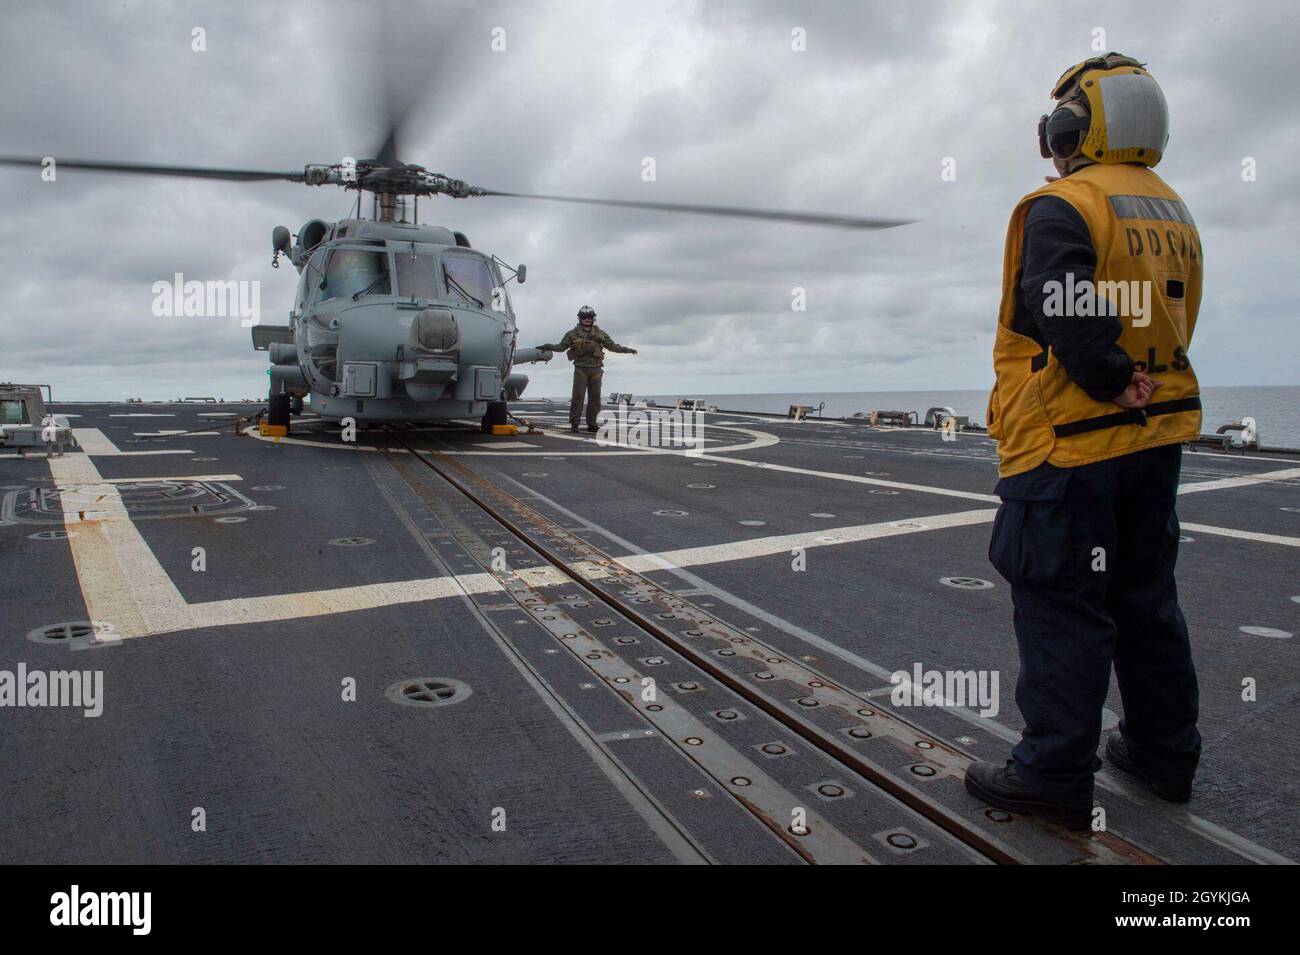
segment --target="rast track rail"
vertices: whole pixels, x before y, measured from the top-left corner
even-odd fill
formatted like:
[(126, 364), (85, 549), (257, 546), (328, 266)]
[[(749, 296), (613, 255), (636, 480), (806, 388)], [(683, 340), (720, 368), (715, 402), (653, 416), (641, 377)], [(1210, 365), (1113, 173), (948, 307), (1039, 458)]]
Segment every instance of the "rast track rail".
[(1157, 858), (1111, 831), (1074, 833), (1041, 820), (975, 804), (961, 786), (970, 754), (846, 689), (817, 670), (774, 649), (642, 575), (440, 450), (417, 443), (410, 432), (389, 429), (385, 433), (408, 453), (387, 455), (391, 464), (416, 493), (430, 500), (427, 468), (485, 513), (514, 543), (541, 558), (545, 566), (514, 572), (482, 550), (474, 557), (528, 611), (631, 706), (696, 761), (708, 765), (721, 785), (806, 862), (877, 862), (879, 853), (848, 838), (814, 812), (801, 833), (790, 826), (782, 794), (752, 765), (738, 767), (723, 745), (666, 699), (638, 692), (650, 675), (628, 663), (551, 604), (555, 587), (579, 591), (585, 604), (607, 607), (708, 679), (717, 683), (832, 760), (845, 774), (920, 815), (971, 850), (976, 859), (1002, 864), (1049, 862), (1104, 864), (1161, 864)]

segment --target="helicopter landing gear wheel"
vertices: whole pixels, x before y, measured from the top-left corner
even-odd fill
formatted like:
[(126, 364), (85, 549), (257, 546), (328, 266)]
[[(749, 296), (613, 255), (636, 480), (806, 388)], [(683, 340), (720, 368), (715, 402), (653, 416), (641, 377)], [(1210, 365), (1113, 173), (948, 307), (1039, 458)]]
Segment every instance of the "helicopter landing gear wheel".
[(286, 394), (271, 394), (268, 400), (268, 406), (265, 421), (268, 426), (285, 429), (283, 433), (287, 435), (290, 422), (290, 411), (291, 405), (290, 396)]
[(505, 425), (508, 421), (508, 407), (505, 401), (488, 402), (486, 414), (483, 415), (481, 427), (483, 433), (490, 434), (493, 425)]
[(290, 411), (292, 415), (299, 416), (303, 413), (304, 404), (302, 395), (295, 395), (290, 397)]

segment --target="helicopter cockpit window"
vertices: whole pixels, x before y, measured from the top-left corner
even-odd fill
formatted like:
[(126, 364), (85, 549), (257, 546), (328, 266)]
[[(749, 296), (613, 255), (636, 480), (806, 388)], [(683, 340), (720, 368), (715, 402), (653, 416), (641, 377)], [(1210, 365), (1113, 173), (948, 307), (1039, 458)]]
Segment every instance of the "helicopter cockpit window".
[(325, 271), (325, 285), (320, 294), (319, 301), (363, 294), (391, 295), (391, 285), (388, 272), (387, 253), (352, 249), (335, 249), (329, 258)]
[(470, 303), (485, 308), (491, 308), (494, 283), (485, 261), (480, 258), (462, 255), (448, 255), (443, 257), (442, 272), (443, 293), (449, 298)]
[(398, 287), (397, 294), (405, 298), (437, 299), (437, 261), (434, 255), (422, 253), (412, 253), (399, 248), (394, 251)]

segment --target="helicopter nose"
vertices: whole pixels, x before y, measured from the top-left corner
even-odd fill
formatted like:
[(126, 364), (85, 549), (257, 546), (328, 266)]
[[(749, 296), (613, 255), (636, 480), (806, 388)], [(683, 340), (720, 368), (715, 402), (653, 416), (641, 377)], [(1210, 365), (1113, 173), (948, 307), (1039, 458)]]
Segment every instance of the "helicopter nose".
[(438, 308), (426, 308), (417, 315), (411, 326), (411, 343), (417, 350), (431, 352), (444, 353), (455, 350), (459, 344), (459, 329), (454, 315), (450, 310)]

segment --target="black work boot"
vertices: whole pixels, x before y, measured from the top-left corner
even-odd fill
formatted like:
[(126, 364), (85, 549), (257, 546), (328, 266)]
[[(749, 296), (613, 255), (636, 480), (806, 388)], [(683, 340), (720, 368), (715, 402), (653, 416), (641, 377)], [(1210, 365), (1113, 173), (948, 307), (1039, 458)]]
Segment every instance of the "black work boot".
[(1108, 762), (1115, 767), (1143, 781), (1154, 794), (1167, 801), (1178, 803), (1186, 803), (1191, 797), (1191, 782), (1173, 783), (1160, 780), (1141, 767), (1130, 755), (1121, 732), (1115, 730), (1108, 736), (1105, 748), (1105, 754)]
[(586, 429), (589, 433), (597, 433), (599, 429), (597, 425), (588, 425)]
[(579, 427), (577, 423), (571, 423), (570, 428), (570, 433), (577, 434), (579, 431)]
[(1011, 812), (1035, 815), (1073, 830), (1089, 829), (1091, 822), (1091, 807), (1077, 808), (1050, 801), (1031, 793), (1017, 774), (1013, 760), (1007, 760), (1004, 766), (985, 761), (973, 762), (966, 771), (965, 785), (968, 792), (992, 806)]

